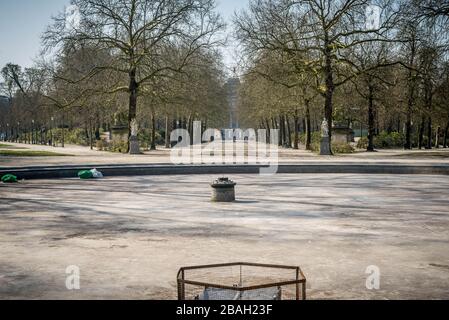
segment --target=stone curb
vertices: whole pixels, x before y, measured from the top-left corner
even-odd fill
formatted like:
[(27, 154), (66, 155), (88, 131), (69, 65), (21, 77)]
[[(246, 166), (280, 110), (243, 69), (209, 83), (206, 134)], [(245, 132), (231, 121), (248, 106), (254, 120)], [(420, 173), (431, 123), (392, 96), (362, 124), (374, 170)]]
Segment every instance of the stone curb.
[[(80, 166), (35, 167), (21, 168), (0, 168), (0, 177), (6, 174), (14, 174), (20, 179), (32, 180), (33, 179), (43, 179), (76, 178), (78, 172), (82, 170), (95, 168), (103, 173), (105, 177), (130, 176), (169, 175), (212, 174), (218, 175), (229, 174), (259, 174), (261, 168), (267, 166), (251, 165), (183, 165), (179, 166), (171, 165), (103, 165), (91, 166)], [(345, 163), (306, 163), (300, 164), (279, 165), (278, 174), (399, 174), (403, 175), (408, 174), (412, 175), (416, 174), (425, 175), (449, 175), (449, 164), (407, 164), (371, 163), (367, 164)]]

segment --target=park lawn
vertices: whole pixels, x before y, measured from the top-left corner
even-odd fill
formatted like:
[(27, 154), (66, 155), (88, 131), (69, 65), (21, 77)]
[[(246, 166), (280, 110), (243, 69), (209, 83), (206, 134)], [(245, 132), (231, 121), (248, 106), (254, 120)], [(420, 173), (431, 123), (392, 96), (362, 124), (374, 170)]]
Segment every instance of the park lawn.
[(71, 156), (67, 154), (56, 153), (54, 152), (40, 151), (20, 150), (0, 150), (0, 156), (19, 157), (48, 157), (67, 156)]
[(25, 149), (27, 148), (12, 146), (14, 145), (5, 144), (1, 144), (0, 142), (0, 149), (12, 149), (16, 150), (21, 149)]
[(446, 151), (446, 149), (441, 149), (441, 151), (437, 151), (435, 148), (435, 151), (430, 151), (424, 150), (421, 152), (411, 152), (404, 154), (399, 154), (395, 156), (401, 158), (407, 157), (414, 158), (434, 158), (439, 159), (437, 158), (444, 159), (448, 159), (449, 157), (449, 151)]

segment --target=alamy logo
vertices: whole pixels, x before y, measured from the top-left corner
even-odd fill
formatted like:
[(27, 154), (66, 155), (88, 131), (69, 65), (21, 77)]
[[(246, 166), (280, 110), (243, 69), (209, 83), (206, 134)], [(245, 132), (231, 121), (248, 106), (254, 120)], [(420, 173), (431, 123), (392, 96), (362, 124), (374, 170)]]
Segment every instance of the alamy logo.
[(279, 139), (279, 130), (272, 130), (268, 131), (263, 129), (257, 131), (253, 129), (248, 129), (244, 131), (240, 129), (229, 129), (220, 131), (216, 129), (208, 129), (202, 133), (202, 125), (200, 121), (195, 121), (193, 125), (193, 137), (191, 137), (189, 131), (182, 129), (174, 130), (171, 134), (171, 141), (174, 145), (170, 154), (171, 162), (176, 165), (197, 164), (220, 164), (235, 165), (239, 164), (254, 165), (261, 165), (260, 174), (269, 175), (277, 173), (278, 169)]
[(365, 272), (365, 273), (369, 275), (366, 280), (366, 288), (369, 290), (379, 290), (380, 288), (380, 275), (381, 277), (380, 269), (379, 267), (372, 265), (373, 266), (368, 266)]
[(80, 268), (77, 266), (72, 265), (66, 268), (66, 274), (68, 275), (66, 279), (66, 286), (67, 290), (80, 290)]
[(366, 21), (365, 25), (367, 30), (377, 30), (380, 28), (381, 14), (381, 9), (379, 6), (375, 5), (368, 5), (366, 9)]
[(80, 12), (78, 6), (74, 5), (69, 5), (71, 6), (66, 7), (65, 14), (65, 27), (66, 31), (71, 31), (71, 30), (79, 28), (80, 23), (81, 21), (81, 17)]

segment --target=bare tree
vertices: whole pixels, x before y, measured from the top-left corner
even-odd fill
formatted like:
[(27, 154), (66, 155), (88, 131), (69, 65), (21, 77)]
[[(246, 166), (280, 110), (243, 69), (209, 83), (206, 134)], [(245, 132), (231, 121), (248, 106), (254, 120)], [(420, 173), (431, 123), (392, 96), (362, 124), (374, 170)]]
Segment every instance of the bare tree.
[[(45, 76), (43, 71), (38, 68), (26, 68), (23, 70), (19, 65), (8, 63), (2, 70), (2, 75), (5, 81), (9, 97), (10, 107), (9, 116), (11, 124), (14, 129), (14, 140), (19, 140), (21, 130), (29, 126), (28, 130), (36, 130), (40, 129), (43, 123), (42, 114), (39, 110), (39, 107), (42, 96)], [(35, 125), (31, 125), (30, 123), (35, 120)], [(37, 143), (37, 138), (32, 141)]]
[(365, 70), (353, 70), (353, 62), (347, 59), (346, 52), (371, 42), (378, 42), (391, 41), (390, 30), (397, 15), (396, 11), (392, 9), (390, 1), (378, 2), (379, 7), (384, 9), (384, 15), (377, 25), (367, 27), (366, 13), (371, 2), (360, 0), (304, 0), (300, 1), (286, 0), (255, 0), (251, 2), (249, 12), (245, 12), (235, 19), (240, 40), (249, 52), (257, 52), (261, 50), (281, 50), (296, 56), (302, 56), (302, 73), (305, 67), (309, 70), (320, 75), (321, 83), (314, 88), (324, 97), (324, 114), (330, 126), (329, 133), (332, 137), (333, 109), (334, 90)]
[(443, 18), (446, 22), (449, 17), (449, 5), (448, 1), (444, 0), (421, 0), (416, 2), (420, 11), (420, 16), (424, 17), (428, 19)]
[[(193, 54), (200, 49), (217, 43), (216, 35), (223, 26), (218, 15), (214, 13), (214, 0), (160, 0), (156, 1), (144, 0), (72, 0), (72, 4), (79, 9), (79, 23), (71, 23), (68, 28), (68, 17), (64, 12), (54, 19), (54, 24), (50, 26), (44, 36), (44, 42), (48, 48), (59, 45), (62, 49), (72, 46), (78, 47), (87, 44), (103, 50), (110, 50), (114, 57), (109, 63), (96, 66), (81, 79), (88, 78), (94, 74), (106, 70), (111, 70), (122, 75), (128, 79), (126, 84), (122, 82), (111, 88), (108, 92), (126, 92), (129, 97), (128, 120), (129, 129), (133, 121), (136, 117), (138, 98), (141, 91), (146, 86), (150, 85), (155, 78), (163, 77), (168, 73), (181, 72)], [(74, 83), (77, 79), (70, 79)]]

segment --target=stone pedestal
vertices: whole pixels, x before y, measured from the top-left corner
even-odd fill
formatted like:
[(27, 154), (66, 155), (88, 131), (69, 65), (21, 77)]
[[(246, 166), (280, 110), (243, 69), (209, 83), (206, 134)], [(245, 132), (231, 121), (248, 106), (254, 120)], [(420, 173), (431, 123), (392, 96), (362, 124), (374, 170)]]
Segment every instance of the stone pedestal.
[(234, 202), (235, 200), (235, 189), (236, 183), (235, 183), (227, 178), (221, 178), (217, 180), (211, 185), (213, 190), (212, 195), (212, 201), (215, 202)]
[(323, 137), (321, 138), (320, 151), (320, 155), (332, 155), (332, 153), (330, 149), (329, 142), (330, 138), (328, 137)]
[(132, 155), (136, 155), (141, 154), (140, 149), (138, 138), (135, 136), (131, 136), (130, 141), (130, 154)]

